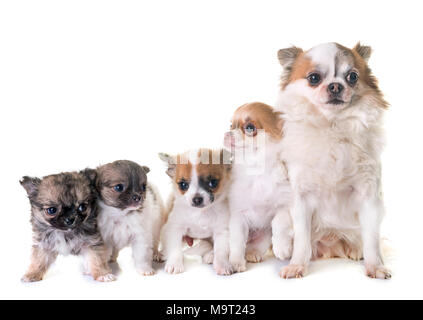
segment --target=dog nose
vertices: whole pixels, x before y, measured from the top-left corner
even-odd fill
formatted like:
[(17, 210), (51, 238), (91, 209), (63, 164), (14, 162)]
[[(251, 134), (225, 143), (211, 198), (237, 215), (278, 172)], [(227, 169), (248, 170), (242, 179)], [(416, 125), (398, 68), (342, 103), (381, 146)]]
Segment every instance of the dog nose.
[(65, 224), (69, 226), (73, 224), (75, 220), (75, 218), (73, 217), (66, 217), (64, 220)]
[(141, 200), (141, 196), (137, 194), (135, 194), (132, 196), (132, 200), (136, 202), (139, 202)]
[(204, 200), (203, 197), (199, 196), (195, 196), (192, 201), (194, 206), (197, 207), (201, 206), (202, 205)]
[(328, 87), (329, 92), (332, 94), (338, 95), (339, 94), (343, 91), (344, 87), (342, 84), (338, 83), (330, 83)]

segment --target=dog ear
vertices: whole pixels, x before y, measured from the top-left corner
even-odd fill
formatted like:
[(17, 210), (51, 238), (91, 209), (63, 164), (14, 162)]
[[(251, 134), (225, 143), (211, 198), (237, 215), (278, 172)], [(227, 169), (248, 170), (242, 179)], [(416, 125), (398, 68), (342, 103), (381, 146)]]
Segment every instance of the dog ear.
[(281, 65), (286, 69), (290, 69), (295, 61), (303, 51), (302, 49), (294, 46), (291, 46), (293, 47), (282, 49), (281, 48), (278, 52), (278, 58)]
[(25, 176), (20, 180), (20, 183), (26, 191), (30, 199), (34, 198), (37, 195), (39, 186), (41, 183), (41, 179), (35, 177), (31, 177)]
[(222, 162), (224, 165), (227, 171), (229, 171), (233, 168), (232, 167), (234, 160), (234, 154), (232, 154), (229, 150), (225, 149), (222, 149), (221, 153), (222, 155)]
[(372, 48), (369, 46), (362, 46), (360, 42), (356, 44), (356, 45), (353, 49), (353, 51), (357, 52), (367, 63), (372, 53)]
[(142, 168), (145, 173), (146, 174), (150, 172), (150, 168), (146, 166), (142, 166)]
[(88, 168), (84, 169), (85, 170), (80, 171), (80, 174), (84, 175), (90, 182), (92, 186), (95, 186), (97, 181), (97, 170)]
[(167, 169), (166, 173), (167, 173), (169, 177), (173, 179), (175, 175), (176, 167), (176, 162), (175, 157), (172, 156), (168, 154), (163, 153), (159, 153), (159, 158), (167, 165)]

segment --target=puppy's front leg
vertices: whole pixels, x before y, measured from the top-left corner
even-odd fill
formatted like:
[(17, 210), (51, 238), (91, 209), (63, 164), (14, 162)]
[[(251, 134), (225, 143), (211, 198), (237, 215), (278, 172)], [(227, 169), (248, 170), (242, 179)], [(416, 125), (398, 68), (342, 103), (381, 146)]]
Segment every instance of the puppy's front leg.
[(245, 258), (246, 244), (248, 240), (249, 229), (247, 224), (243, 216), (242, 212), (231, 212), (229, 227), (230, 227), (230, 262), (235, 272), (242, 272), (246, 271), (246, 260)]
[(162, 235), (163, 243), (163, 251), (166, 262), (165, 267), (165, 271), (172, 274), (175, 274), (184, 272), (183, 253), (182, 243), (182, 239), (184, 235), (184, 230), (178, 226), (174, 226), (170, 221), (164, 226)]
[(307, 202), (307, 198), (298, 195), (294, 200), (294, 204), (291, 211), (294, 231), (294, 240), (292, 257), (289, 265), (283, 268), (280, 273), (281, 277), (286, 279), (291, 278), (300, 278), (304, 276), (306, 271), (306, 268), (311, 258), (312, 251), (311, 246), (311, 229), (312, 211)]
[(42, 280), (44, 276), (51, 264), (55, 261), (57, 257), (57, 253), (53, 253), (45, 250), (36, 246), (35, 245), (32, 249), (31, 259), (31, 263), (28, 270), (21, 280), (24, 282), (34, 282)]
[(146, 276), (154, 275), (156, 273), (152, 267), (153, 255), (153, 242), (152, 238), (145, 235), (143, 236), (139, 235), (132, 244), (132, 251), (133, 257), (135, 264), (136, 269), (139, 274)]
[(213, 266), (215, 270), (218, 275), (229, 275), (233, 273), (232, 267), (229, 261), (229, 230), (222, 230), (215, 233), (213, 239), (214, 237), (214, 257)]
[(363, 206), (359, 212), (359, 216), (362, 236), (364, 261), (366, 270), (366, 274), (368, 277), (380, 279), (390, 279), (391, 275), (390, 271), (384, 267), (380, 246), (380, 226), (384, 212), (382, 198), (376, 197), (372, 199), (367, 199), (363, 202)]
[(293, 239), (292, 220), (288, 209), (283, 210), (281, 209), (275, 216), (272, 222), (272, 243), (274, 255), (281, 260), (286, 260), (292, 258), (292, 245)]
[(108, 282), (116, 280), (116, 277), (112, 274), (107, 262), (108, 258), (108, 249), (103, 245), (98, 246), (91, 246), (84, 249), (83, 253), (87, 261), (88, 268), (90, 273), (94, 279), (94, 280), (102, 282)]

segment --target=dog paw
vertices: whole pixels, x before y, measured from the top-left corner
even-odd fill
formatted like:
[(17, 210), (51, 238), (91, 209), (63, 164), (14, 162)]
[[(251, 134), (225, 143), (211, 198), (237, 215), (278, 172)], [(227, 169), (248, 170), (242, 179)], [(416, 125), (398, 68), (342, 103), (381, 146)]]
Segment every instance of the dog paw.
[(183, 263), (167, 263), (165, 267), (165, 271), (170, 274), (178, 274), (184, 272), (184, 268)]
[(286, 242), (275, 244), (273, 246), (273, 252), (276, 258), (280, 259), (281, 260), (288, 260), (291, 258), (292, 254), (292, 241), (286, 241)]
[(164, 258), (162, 253), (160, 252), (155, 252), (153, 256), (153, 261), (160, 263), (164, 262)]
[(95, 278), (96, 281), (103, 282), (111, 282), (116, 280), (116, 277), (112, 274), (105, 274), (107, 275), (103, 275), (96, 277), (98, 278)]
[(137, 270), (138, 274), (139, 274), (143, 276), (150, 276), (155, 275), (156, 272), (155, 271), (153, 268), (142, 268)]
[(290, 264), (282, 269), (279, 274), (281, 278), (287, 279), (298, 278), (302, 278), (305, 274), (305, 267), (302, 265), (294, 265)]
[(366, 265), (366, 275), (371, 278), (375, 279), (379, 279), (386, 280), (391, 278), (392, 277), (391, 273), (388, 269), (381, 265)]
[(40, 274), (36, 274), (28, 273), (29, 274), (25, 274), (21, 279), (21, 281), (26, 283), (35, 282), (41, 281), (43, 278)]
[(210, 251), (206, 253), (202, 256), (202, 262), (205, 264), (212, 264), (214, 259), (214, 253), (212, 249), (211, 251)]
[(247, 252), (245, 257), (247, 262), (254, 263), (258, 263), (263, 261), (264, 259), (263, 255), (262, 254), (255, 251), (250, 251), (252, 252)]
[(362, 251), (358, 249), (353, 249), (348, 252), (347, 253), (347, 258), (354, 261), (359, 261), (363, 259)]
[(214, 262), (213, 267), (215, 271), (218, 275), (224, 275), (222, 276), (230, 275), (233, 273), (233, 269), (231, 265), (232, 264), (226, 263)]
[(234, 272), (244, 272), (248, 269), (246, 267), (246, 263), (245, 259), (243, 260), (238, 260), (240, 261), (234, 260), (236, 261), (232, 260), (231, 261), (232, 268)]

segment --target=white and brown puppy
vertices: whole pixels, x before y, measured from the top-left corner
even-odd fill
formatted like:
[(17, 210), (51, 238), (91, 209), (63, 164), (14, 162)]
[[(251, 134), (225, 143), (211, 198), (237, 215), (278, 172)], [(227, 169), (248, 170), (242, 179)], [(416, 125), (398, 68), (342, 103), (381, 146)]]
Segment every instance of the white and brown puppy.
[(96, 174), (91, 169), (80, 172), (70, 172), (51, 175), (41, 178), (24, 177), (20, 182), (27, 192), (31, 206), (31, 220), (33, 232), (33, 243), (31, 264), (22, 281), (31, 282), (42, 280), (49, 267), (56, 259), (58, 255), (81, 255), (85, 257), (87, 269), (86, 273), (92, 275), (95, 280), (105, 282), (116, 280), (107, 264), (107, 250), (104, 244), (97, 226), (98, 208), (96, 202), (96, 193), (93, 183)]
[(109, 262), (116, 262), (120, 250), (130, 245), (137, 272), (143, 275), (153, 275), (155, 272), (152, 266), (153, 258), (159, 259), (158, 248), (161, 228), (165, 218), (165, 212), (162, 200), (158, 192), (147, 180), (148, 168), (126, 160), (121, 160), (98, 167), (96, 184), (99, 195), (99, 203), (100, 211), (98, 219), (98, 223), (101, 234), (109, 250)]
[(300, 277), (304, 275), (311, 257), (348, 257), (354, 259), (364, 258), (366, 273), (371, 278), (390, 279), (390, 272), (384, 267), (380, 246), (380, 226), (384, 212), (381, 185), (381, 153), (383, 145), (382, 117), (388, 105), (378, 87), (377, 81), (368, 66), (367, 62), (371, 54), (371, 48), (358, 44), (352, 49), (333, 43), (327, 43), (313, 48), (307, 52), (295, 47), (279, 50), (278, 57), (284, 69), (278, 106), (278, 110), (284, 112), (284, 137), (281, 142), (283, 159), (287, 164), (290, 179), (294, 193), (291, 213), (294, 227), (294, 243), (293, 254), (290, 265), (282, 269), (281, 276), (285, 278)]
[(249, 103), (238, 108), (234, 113), (231, 124), (231, 129), (225, 136), (225, 146), (231, 150), (234, 156), (232, 170), (232, 181), (229, 194), (230, 217), (230, 261), (236, 272), (246, 271), (246, 262), (261, 262), (273, 241), (273, 250), (276, 257), (283, 260), (291, 258), (292, 248), (292, 226), (289, 211), (291, 203), (291, 189), (287, 173), (280, 159), (280, 143), (282, 136), (282, 120), (279, 112), (275, 112), (272, 107), (262, 103)]
[[(184, 271), (182, 238), (205, 239), (200, 244), (204, 261), (213, 258), (213, 266), (218, 275), (228, 275), (233, 272), (229, 262), (229, 232), (228, 228), (229, 214), (227, 195), (230, 177), (230, 154), (222, 150), (199, 149), (174, 156), (160, 154), (160, 158), (167, 164), (167, 173), (172, 179), (174, 188), (172, 200), (172, 209), (167, 222), (162, 231), (162, 238), (163, 251), (166, 261), (165, 270), (169, 273), (180, 273)], [(213, 248), (213, 253), (207, 252)]]

